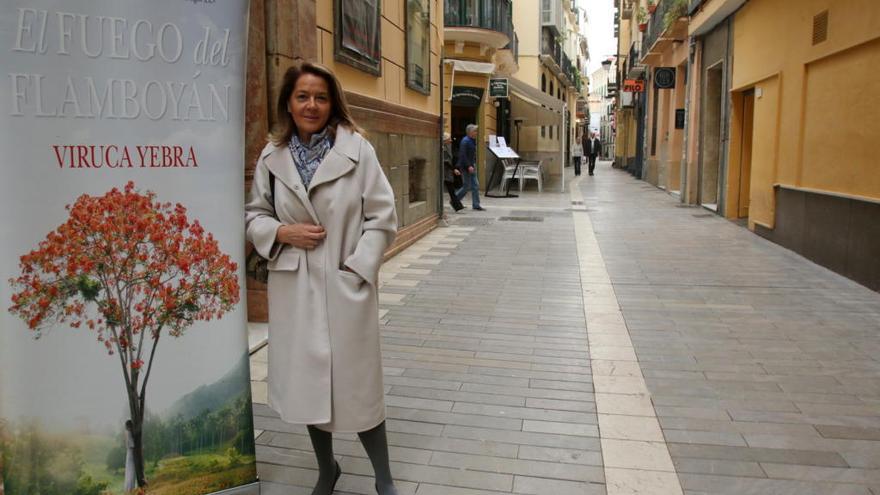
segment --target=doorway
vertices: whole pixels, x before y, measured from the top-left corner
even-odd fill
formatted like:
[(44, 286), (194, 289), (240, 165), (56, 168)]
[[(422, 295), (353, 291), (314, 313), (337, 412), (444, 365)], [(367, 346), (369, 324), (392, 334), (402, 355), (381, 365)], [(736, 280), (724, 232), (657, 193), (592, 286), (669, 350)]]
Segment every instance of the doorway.
[(457, 160), (458, 154), (458, 150), (461, 140), (466, 134), (466, 127), (470, 124), (478, 124), (478, 117), (477, 113), (479, 106), (466, 106), (453, 104), (451, 108), (451, 119), (450, 126), (452, 139), (452, 143), (454, 155)]
[(747, 91), (742, 94), (742, 98), (741, 105), (739, 109), (741, 117), (741, 132), (740, 161), (738, 169), (738, 180), (737, 203), (735, 210), (738, 218), (747, 218), (749, 214), (750, 196), (750, 186), (754, 117), (755, 93), (753, 89)]
[(703, 107), (702, 136), (702, 155), (699, 172), (700, 185), (698, 201), (701, 205), (717, 212), (720, 196), (719, 185), (722, 143), (722, 104), (724, 95), (723, 84), (723, 64), (719, 63), (707, 70)]

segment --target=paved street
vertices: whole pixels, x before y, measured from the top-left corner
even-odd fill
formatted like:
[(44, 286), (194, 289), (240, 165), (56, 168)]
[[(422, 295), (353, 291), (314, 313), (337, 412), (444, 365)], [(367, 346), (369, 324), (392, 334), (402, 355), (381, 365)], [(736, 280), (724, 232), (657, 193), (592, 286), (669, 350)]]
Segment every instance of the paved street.
[[(669, 195), (601, 162), (596, 177), (583, 177), (567, 192), (528, 192), (517, 198), (484, 198), (485, 212), (464, 211), (383, 266), (380, 300), (391, 459), (401, 494), (433, 495), (520, 494), (690, 494), (880, 495), (880, 296), (702, 209), (682, 207)], [(317, 474), (306, 428), (282, 423), (266, 405), (266, 348), (251, 357), (259, 469), (264, 494), (309, 494)], [(374, 494), (371, 467), (355, 435), (338, 435), (334, 446), (344, 473), (335, 493)]]

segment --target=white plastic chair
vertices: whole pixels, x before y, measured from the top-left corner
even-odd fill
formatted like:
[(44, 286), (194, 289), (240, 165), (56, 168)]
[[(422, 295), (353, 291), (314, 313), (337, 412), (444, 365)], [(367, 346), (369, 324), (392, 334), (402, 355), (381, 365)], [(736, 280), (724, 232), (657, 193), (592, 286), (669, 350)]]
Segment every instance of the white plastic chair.
[(538, 192), (542, 192), (543, 185), (542, 162), (540, 161), (520, 161), (519, 182), (519, 189), (521, 193), (523, 190), (524, 180), (532, 179), (537, 181)]
[(506, 187), (508, 182), (514, 178), (514, 174), (515, 172), (518, 179), (521, 172), (516, 172), (517, 168), (516, 162), (513, 160), (501, 160), (504, 169), (501, 180), (499, 186), (501, 192), (507, 191)]

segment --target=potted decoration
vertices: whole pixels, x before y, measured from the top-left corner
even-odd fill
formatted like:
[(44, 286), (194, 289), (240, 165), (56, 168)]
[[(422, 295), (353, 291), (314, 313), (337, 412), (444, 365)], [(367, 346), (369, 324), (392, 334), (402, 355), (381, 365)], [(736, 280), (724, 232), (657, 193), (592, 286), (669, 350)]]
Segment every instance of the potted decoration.
[(677, 19), (687, 16), (687, 12), (688, 0), (672, 0), (672, 3), (669, 9), (664, 15), (663, 21), (664, 23), (664, 30), (667, 30)]
[(647, 29), (647, 13), (644, 7), (640, 6), (637, 13), (637, 19), (638, 27), (639, 31), (644, 33)]
[(655, 0), (648, 0), (647, 3), (647, 7), (648, 13), (652, 14), (656, 11), (657, 7)]

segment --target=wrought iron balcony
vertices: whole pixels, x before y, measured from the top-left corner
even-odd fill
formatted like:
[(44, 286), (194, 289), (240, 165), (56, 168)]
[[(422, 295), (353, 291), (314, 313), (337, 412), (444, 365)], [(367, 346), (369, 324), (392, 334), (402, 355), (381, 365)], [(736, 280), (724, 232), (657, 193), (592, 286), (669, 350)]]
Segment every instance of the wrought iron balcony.
[[(650, 63), (649, 56), (658, 54), (664, 50), (672, 40), (684, 40), (687, 36), (686, 29), (682, 30), (682, 26), (687, 26), (678, 22), (679, 15), (687, 15), (687, 4), (679, 4), (688, 0), (659, 0), (656, 10), (649, 17), (648, 28), (642, 39), (641, 54), (644, 62)], [(675, 17), (671, 23), (667, 22), (667, 17)]]
[[(512, 18), (512, 0), (446, 0), (444, 4), (444, 28), (447, 32), (456, 30), (456, 28), (473, 28), (494, 31), (506, 35), (507, 40), (502, 43), (498, 39), (496, 48), (510, 47), (512, 43), (516, 49), (516, 44)], [(460, 39), (454, 34), (447, 34), (446, 39), (454, 41)], [(476, 41), (464, 37), (462, 41)]]
[(634, 41), (630, 48), (628, 56), (627, 55), (625, 70), (623, 74), (625, 78), (634, 79), (641, 77), (645, 73), (645, 69), (641, 62), (638, 46)]

